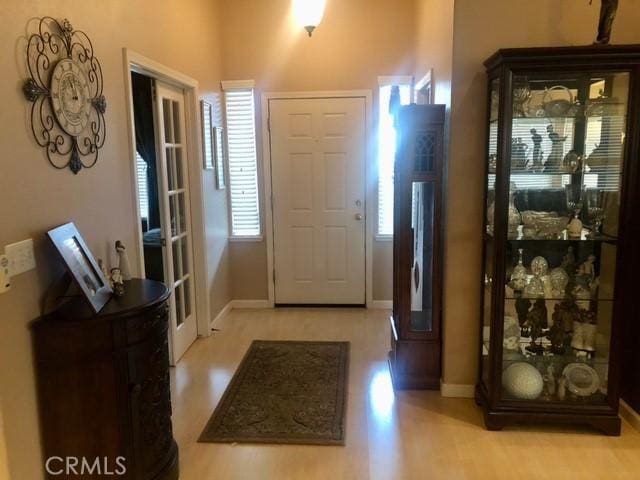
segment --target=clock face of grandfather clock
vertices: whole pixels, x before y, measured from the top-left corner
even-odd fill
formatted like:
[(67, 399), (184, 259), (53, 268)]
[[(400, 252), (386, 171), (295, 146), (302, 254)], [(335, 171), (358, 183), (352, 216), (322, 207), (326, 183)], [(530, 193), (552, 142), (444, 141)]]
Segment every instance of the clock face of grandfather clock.
[(63, 130), (73, 136), (79, 135), (86, 127), (90, 119), (92, 106), (88, 80), (83, 68), (71, 59), (63, 59), (58, 62), (52, 74), (50, 86), (51, 96), (51, 101), (55, 117)]

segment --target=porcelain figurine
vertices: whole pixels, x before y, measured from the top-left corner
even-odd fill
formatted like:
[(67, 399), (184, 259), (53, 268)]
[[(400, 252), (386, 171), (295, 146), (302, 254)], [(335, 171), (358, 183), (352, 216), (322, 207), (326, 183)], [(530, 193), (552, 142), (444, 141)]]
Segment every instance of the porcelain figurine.
[(125, 292), (123, 278), (121, 272), (119, 268), (112, 268), (110, 277), (114, 294), (119, 297), (123, 296)]
[(581, 309), (585, 310), (589, 310), (591, 297), (591, 292), (588, 288), (581, 284), (577, 284), (573, 289), (572, 293), (575, 298), (575, 302), (577, 306)]
[(549, 365), (546, 370), (545, 381), (547, 393), (550, 397), (554, 396), (556, 392), (556, 383), (557, 383), (555, 375), (555, 370), (553, 365)]
[(119, 240), (115, 242), (115, 247), (119, 260), (118, 267), (121, 273), (123, 280), (127, 281), (131, 279), (131, 270), (127, 253), (126, 252), (126, 248), (122, 242)]
[(558, 381), (557, 395), (558, 399), (562, 401), (565, 399), (566, 395), (566, 378), (563, 376), (561, 376)]

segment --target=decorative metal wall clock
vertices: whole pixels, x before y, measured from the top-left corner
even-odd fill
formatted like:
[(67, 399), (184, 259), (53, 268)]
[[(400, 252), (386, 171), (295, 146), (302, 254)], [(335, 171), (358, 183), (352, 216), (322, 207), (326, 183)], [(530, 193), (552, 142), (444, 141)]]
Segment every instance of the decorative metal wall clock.
[(103, 94), (103, 77), (100, 63), (94, 55), (93, 45), (85, 32), (74, 30), (67, 19), (61, 23), (51, 17), (44, 17), (39, 20), (37, 31), (30, 36), (27, 45), (27, 64), (30, 77), (24, 81), (23, 91), (26, 98), (31, 104), (31, 128), (36, 142), (44, 148), (49, 162), (57, 169), (70, 168), (75, 175), (83, 168), (90, 168), (97, 162), (99, 149), (104, 145), (106, 132), (104, 115), (106, 110), (106, 100)]

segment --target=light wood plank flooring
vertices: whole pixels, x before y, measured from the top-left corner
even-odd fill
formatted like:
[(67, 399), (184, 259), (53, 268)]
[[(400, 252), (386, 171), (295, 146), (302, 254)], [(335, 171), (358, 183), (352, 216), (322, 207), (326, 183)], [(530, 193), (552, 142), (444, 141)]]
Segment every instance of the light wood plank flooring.
[[(488, 432), (483, 428), (481, 412), (470, 399), (443, 399), (438, 392), (392, 392), (386, 361), (388, 346), (388, 312), (344, 309), (278, 309), (274, 310), (234, 310), (216, 326), (222, 330), (194, 344), (172, 372), (173, 410), (174, 431), (180, 450), (181, 480), (271, 479), (338, 480), (428, 479), (433, 480), (529, 480), (595, 479), (608, 480), (640, 480), (640, 433), (623, 422), (623, 436), (618, 438), (606, 437), (588, 430), (538, 426), (512, 427), (501, 432)], [(197, 443), (197, 439), (249, 345), (253, 339), (314, 340), (346, 340), (351, 342), (351, 353), (346, 447), (331, 447), (278, 445), (206, 444)]]

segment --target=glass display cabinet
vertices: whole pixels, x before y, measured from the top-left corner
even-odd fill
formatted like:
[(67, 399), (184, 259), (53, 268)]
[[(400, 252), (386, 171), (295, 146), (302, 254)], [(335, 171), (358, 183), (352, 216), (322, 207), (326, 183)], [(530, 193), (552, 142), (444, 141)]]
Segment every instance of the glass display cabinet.
[(400, 389), (439, 389), (441, 372), (441, 349), (440, 326), (441, 298), (441, 219), (445, 105), (416, 105), (402, 106), (396, 118), (397, 128), (397, 151), (394, 169), (393, 315), (391, 319), (391, 347), (389, 362), (394, 387)]
[(640, 246), (631, 236), (635, 208), (632, 190), (639, 188), (638, 170), (640, 134), (640, 46), (591, 46), (500, 50), (485, 62), (488, 75), (486, 176), (486, 203), (483, 236), (482, 320), (479, 382), (476, 389), (476, 401), (484, 408), (486, 428), (497, 430), (509, 423), (531, 421), (588, 424), (610, 435), (620, 434), (620, 420), (618, 416), (621, 326), (637, 284), (636, 276), (625, 263), (625, 254)]

